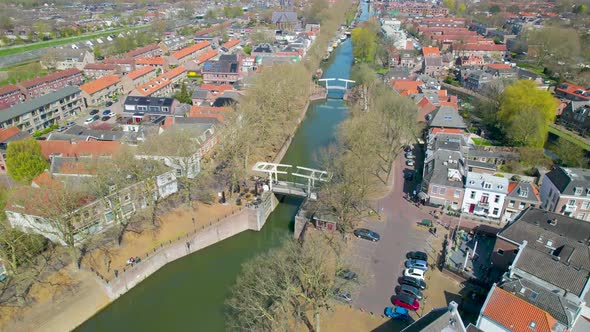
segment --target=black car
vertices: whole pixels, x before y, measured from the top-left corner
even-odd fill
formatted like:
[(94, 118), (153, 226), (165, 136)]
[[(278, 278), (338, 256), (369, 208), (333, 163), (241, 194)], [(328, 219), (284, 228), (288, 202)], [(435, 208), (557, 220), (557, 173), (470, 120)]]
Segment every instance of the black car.
[(103, 121), (107, 121), (111, 118), (108, 116), (104, 116), (100, 119)]
[(376, 242), (380, 240), (380, 235), (377, 233), (368, 229), (363, 228), (359, 228), (354, 230), (354, 234), (357, 238), (361, 238)]
[(421, 290), (427, 289), (426, 288), (427, 284), (423, 281), (412, 277), (405, 276), (403, 276), (398, 279), (399, 284), (412, 286)]
[(423, 296), (423, 293), (415, 287), (409, 285), (403, 284), (395, 287), (395, 293), (398, 294), (406, 294), (414, 297), (418, 300), (422, 300)]
[(404, 146), (404, 152), (411, 152), (413, 149), (412, 145), (408, 145)]
[(107, 107), (111, 106), (114, 104), (110, 101), (107, 101), (105, 104)]
[(424, 261), (428, 261), (428, 256), (425, 252), (417, 251), (411, 251), (406, 254), (406, 258), (409, 259), (420, 260)]
[(90, 111), (90, 115), (94, 115), (99, 113), (99, 110), (98, 109), (94, 109)]
[(412, 170), (408, 170), (406, 171), (405, 171), (404, 175), (404, 179), (411, 181), (415, 179), (414, 178), (415, 172)]
[(339, 271), (338, 271), (337, 275), (342, 278), (346, 280), (356, 281), (358, 278), (358, 274), (348, 269), (343, 269)]

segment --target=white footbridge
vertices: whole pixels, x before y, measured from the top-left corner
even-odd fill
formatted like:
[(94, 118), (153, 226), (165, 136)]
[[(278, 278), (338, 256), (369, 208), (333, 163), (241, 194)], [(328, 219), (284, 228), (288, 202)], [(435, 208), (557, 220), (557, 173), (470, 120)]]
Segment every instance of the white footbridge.
[(321, 170), (298, 166), (265, 162), (257, 162), (252, 169), (253, 171), (268, 174), (269, 190), (277, 194), (296, 196), (303, 197), (313, 200), (317, 200), (317, 188), (316, 186), (318, 182), (324, 182), (329, 180), (329, 176), (328, 172)]

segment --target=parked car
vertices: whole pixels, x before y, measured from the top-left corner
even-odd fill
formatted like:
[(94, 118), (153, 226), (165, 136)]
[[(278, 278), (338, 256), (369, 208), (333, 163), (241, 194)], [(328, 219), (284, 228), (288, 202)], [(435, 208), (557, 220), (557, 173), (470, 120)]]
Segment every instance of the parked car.
[(350, 293), (346, 291), (342, 291), (339, 289), (335, 289), (334, 291), (334, 295), (337, 300), (342, 302), (349, 303), (352, 301), (352, 298)]
[(88, 125), (92, 123), (98, 119), (99, 118), (94, 118), (99, 116), (97, 115), (95, 115), (91, 117), (86, 119), (84, 123), (86, 125)]
[(102, 112), (103, 115), (107, 115), (111, 113), (111, 110), (107, 109)]
[(411, 251), (406, 254), (406, 258), (409, 259), (414, 259), (418, 260), (427, 261), (428, 259), (428, 257), (426, 253), (425, 252), (417, 251)]
[(399, 283), (403, 285), (409, 285), (417, 288), (421, 290), (422, 290), (426, 289), (427, 285), (426, 284), (423, 280), (421, 280), (411, 277), (405, 276), (401, 276), (398, 280)]
[(405, 163), (408, 166), (414, 166), (415, 163), (413, 159), (407, 159)]
[(101, 120), (104, 121), (108, 121), (110, 118), (110, 116), (106, 115), (102, 117)]
[(109, 107), (113, 105), (113, 102), (109, 101), (108, 100), (105, 104), (106, 107)]
[(396, 294), (407, 294), (412, 296), (421, 301), (423, 297), (423, 293), (415, 287), (409, 285), (403, 284), (395, 287), (395, 290)]
[(411, 145), (407, 145), (405, 146), (404, 147), (404, 152), (406, 152), (407, 153), (412, 151), (413, 150), (413, 146)]
[(72, 121), (68, 121), (70, 122), (67, 122), (66, 126), (69, 128), (74, 126), (75, 124), (76, 123)]
[(338, 271), (337, 275), (342, 278), (346, 280), (350, 280), (355, 281), (358, 279), (358, 274), (348, 269), (343, 269), (339, 271)]
[(357, 228), (359, 229), (355, 229), (353, 233), (357, 238), (361, 238), (376, 242), (380, 240), (380, 235), (377, 233), (368, 229), (362, 228)]
[(60, 126), (57, 130), (58, 132), (62, 132), (68, 129), (68, 127), (64, 126)]
[(410, 319), (409, 312), (406, 308), (395, 306), (397, 307), (386, 307), (384, 311), (385, 316), (392, 318), (394, 320), (407, 321)]
[(410, 259), (405, 262), (405, 267), (408, 268), (418, 269), (423, 271), (427, 271), (428, 269), (428, 265), (427, 261)]
[(111, 111), (107, 114), (106, 115), (110, 117), (113, 117), (117, 114), (112, 111)]
[(424, 278), (425, 271), (413, 268), (408, 268), (404, 270), (404, 276), (412, 277), (420, 280), (424, 280), (425, 276)]
[(405, 158), (408, 159), (414, 159), (415, 157), (411, 151), (410, 152), (406, 152), (405, 154)]
[(98, 109), (95, 109), (91, 110), (89, 114), (92, 115), (98, 114), (99, 112), (99, 110)]
[(419, 303), (414, 297), (404, 294), (399, 294), (394, 297), (394, 299), (393, 304), (407, 309), (415, 311), (419, 309)]
[(404, 179), (411, 181), (414, 180), (415, 172), (412, 170), (406, 170), (404, 173)]

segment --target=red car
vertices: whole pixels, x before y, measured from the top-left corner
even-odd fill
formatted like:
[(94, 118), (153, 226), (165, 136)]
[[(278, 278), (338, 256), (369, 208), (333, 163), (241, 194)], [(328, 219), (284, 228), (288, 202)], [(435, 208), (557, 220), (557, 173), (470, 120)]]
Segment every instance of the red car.
[(419, 303), (414, 297), (404, 294), (399, 294), (395, 296), (393, 303), (394, 305), (402, 307), (410, 310), (414, 310), (415, 311), (419, 309)]

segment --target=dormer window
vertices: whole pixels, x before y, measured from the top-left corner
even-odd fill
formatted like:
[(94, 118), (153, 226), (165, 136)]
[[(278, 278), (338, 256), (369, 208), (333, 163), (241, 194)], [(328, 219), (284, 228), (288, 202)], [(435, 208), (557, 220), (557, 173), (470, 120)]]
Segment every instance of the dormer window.
[(519, 196), (522, 197), (527, 197), (528, 195), (528, 189), (525, 189), (519, 188)]
[(491, 189), (492, 186), (491, 183), (484, 182), (483, 187), (486, 189)]
[(503, 189), (503, 185), (499, 184), (501, 185), (497, 185), (497, 189), (502, 190)]
[(583, 191), (583, 188), (581, 187), (575, 187), (574, 189), (575, 195), (581, 195)]

